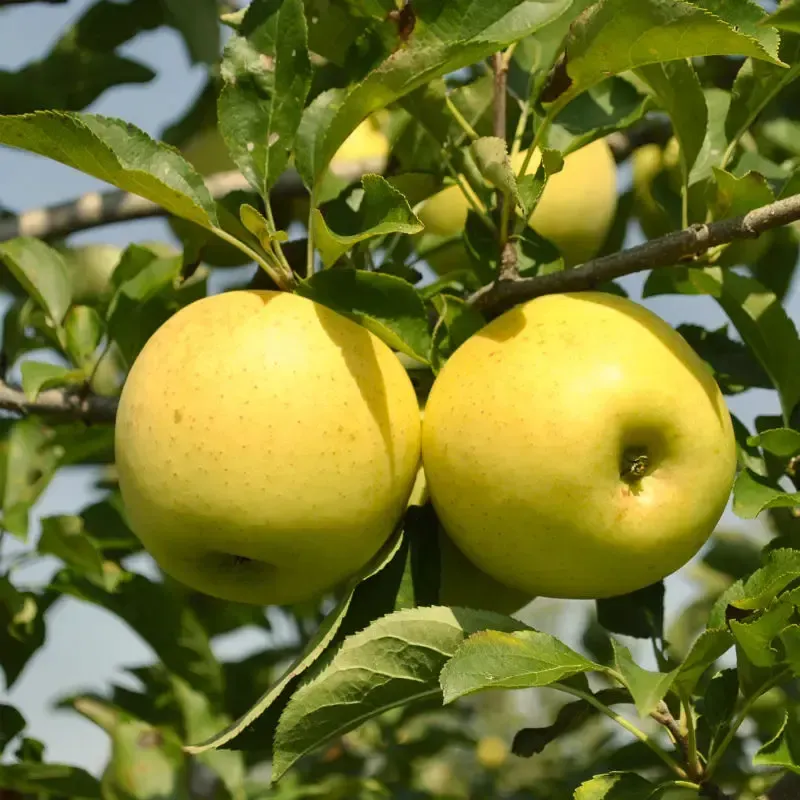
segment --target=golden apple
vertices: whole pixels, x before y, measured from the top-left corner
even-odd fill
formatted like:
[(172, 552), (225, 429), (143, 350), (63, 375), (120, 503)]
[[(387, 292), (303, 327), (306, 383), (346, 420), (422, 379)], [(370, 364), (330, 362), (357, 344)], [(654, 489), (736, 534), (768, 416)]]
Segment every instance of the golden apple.
[(539, 297), (500, 316), (464, 343), (441, 369), (430, 394), (423, 423), (423, 462), (431, 498), (447, 533), (470, 560), (495, 579), (532, 595), (572, 598), (599, 598), (627, 593), (653, 583), (678, 569), (697, 553), (718, 522), (730, 493), (736, 465), (736, 449), (730, 417), (720, 392), (703, 361), (667, 323), (633, 301), (601, 293), (590, 292)]
[[(558, 247), (568, 265), (578, 264), (593, 257), (602, 246), (613, 222), (617, 204), (616, 165), (611, 151), (605, 140), (599, 139), (566, 156), (562, 170), (551, 177), (529, 221), (531, 227)], [(460, 188), (454, 185), (448, 187), (424, 201), (417, 213), (427, 232), (442, 236), (455, 236), (461, 234), (465, 226), (469, 203)], [(531, 158), (526, 173), (533, 174), (538, 167), (541, 158), (538, 149)], [(511, 159), (511, 165), (517, 172), (522, 166), (526, 154), (519, 153)]]
[(360, 123), (337, 150), (331, 162), (332, 168), (350, 162), (368, 159), (385, 159), (389, 152), (389, 142), (387, 137), (381, 129), (376, 118), (369, 117)]
[(294, 603), (320, 595), (363, 567), (389, 536), (404, 510), (418, 468), (420, 440), (419, 406), (409, 378), (391, 349), (361, 326), (305, 298), (281, 292), (232, 291), (197, 301), (177, 312), (149, 340), (132, 367), (121, 396), (116, 429), (116, 452), (121, 492), (134, 531), (166, 573), (193, 588), (226, 600), (264, 604)]
[(212, 126), (197, 130), (180, 148), (183, 156), (200, 174), (204, 176), (238, 169), (230, 154), (224, 139), (216, 126)]

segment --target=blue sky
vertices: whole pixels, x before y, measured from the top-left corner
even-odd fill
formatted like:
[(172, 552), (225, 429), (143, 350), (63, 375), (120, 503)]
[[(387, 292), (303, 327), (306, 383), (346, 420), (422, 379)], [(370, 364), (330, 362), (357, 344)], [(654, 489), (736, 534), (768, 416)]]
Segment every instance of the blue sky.
[[(100, 610), (69, 600), (61, 603), (48, 619), (48, 640), (7, 697), (27, 716), (29, 734), (46, 742), (48, 760), (79, 764), (97, 773), (106, 759), (107, 745), (105, 734), (73, 713), (51, 710), (53, 699), (83, 689), (102, 691), (111, 680), (132, 682), (120, 672), (121, 665), (141, 663), (153, 657), (148, 647), (114, 617)], [(185, 109), (204, 82), (204, 69), (190, 65), (179, 37), (168, 29), (142, 35), (122, 49), (125, 54), (150, 66), (158, 75), (150, 84), (113, 89), (87, 110), (127, 119), (154, 136)], [(17, 212), (68, 200), (86, 191), (107, 188), (102, 182), (45, 159), (0, 147), (0, 205)], [(45, 54), (62, 29), (91, 3), (87, 0), (73, 0), (65, 5), (31, 4), (0, 10), (0, 69), (14, 69)], [(92, 476), (85, 470), (62, 470), (35, 509), (35, 518), (78, 511), (92, 499)], [(644, 303), (671, 323), (694, 322), (710, 326), (719, 326), (726, 320), (712, 299), (703, 297), (659, 297)], [(109, 242), (124, 245), (136, 241), (172, 238), (166, 225), (161, 220), (144, 220), (95, 229), (72, 236), (72, 242)], [(753, 391), (730, 400), (731, 409), (748, 425), (756, 414), (779, 412), (773, 393)], [(218, 652), (229, 659), (264, 643), (259, 634), (250, 632), (216, 643)], [(691, 585), (679, 574), (668, 581), (668, 611), (672, 613), (690, 599)], [(52, 562), (20, 573), (25, 581), (32, 583), (44, 580), (54, 566)], [(567, 640), (574, 641), (575, 615), (569, 612), (558, 627)], [(787, 304), (793, 320), (800, 320), (800, 287), (796, 286)], [(633, 276), (623, 282), (633, 298), (640, 297), (642, 278)], [(744, 528), (744, 524), (728, 513), (723, 521), (726, 527)], [(586, 610), (586, 603), (567, 604), (575, 613)], [(553, 623), (540, 616), (541, 627), (552, 629)], [(619, 178), (623, 183), (629, 177), (623, 169)], [(630, 243), (636, 242), (636, 231), (631, 232)]]

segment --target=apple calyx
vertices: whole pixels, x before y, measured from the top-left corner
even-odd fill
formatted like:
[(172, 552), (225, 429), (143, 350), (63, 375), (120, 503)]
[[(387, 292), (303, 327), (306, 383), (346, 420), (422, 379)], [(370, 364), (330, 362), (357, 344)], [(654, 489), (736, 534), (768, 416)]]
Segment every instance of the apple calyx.
[(623, 455), (621, 470), (621, 478), (629, 483), (637, 482), (646, 474), (650, 465), (650, 459), (645, 449), (637, 448), (627, 448)]

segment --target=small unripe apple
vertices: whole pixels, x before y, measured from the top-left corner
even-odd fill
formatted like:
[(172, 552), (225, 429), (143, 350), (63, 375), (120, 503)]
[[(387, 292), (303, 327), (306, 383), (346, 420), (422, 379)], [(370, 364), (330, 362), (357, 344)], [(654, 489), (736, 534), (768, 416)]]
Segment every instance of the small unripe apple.
[[(531, 227), (558, 247), (568, 265), (574, 265), (592, 258), (602, 246), (613, 222), (617, 204), (616, 165), (611, 151), (605, 140), (599, 139), (566, 156), (562, 170), (551, 177), (529, 221)], [(416, 213), (428, 232), (441, 236), (457, 236), (463, 231), (470, 203), (459, 187), (454, 185), (448, 187), (424, 201)], [(525, 174), (534, 174), (542, 157), (537, 149), (530, 160)], [(519, 153), (510, 160), (514, 170), (518, 171), (524, 162), (525, 154)]]
[(233, 291), (196, 301), (176, 313), (150, 339), (135, 361), (122, 391), (116, 429), (116, 453), (120, 487), (133, 530), (167, 574), (195, 589), (226, 600), (263, 604), (293, 603), (319, 596), (362, 568), (388, 538), (403, 512), (418, 468), (420, 439), (419, 406), (409, 378), (391, 349), (365, 328), (308, 299), (282, 292)]
[(472, 336), (450, 358), (437, 377), (427, 403), (423, 424), (423, 462), (431, 499), (446, 532), (470, 560), (494, 578), (527, 594), (566, 598), (598, 598), (624, 594), (647, 586), (677, 570), (695, 555), (713, 531), (730, 496), (736, 465), (736, 447), (729, 411), (707, 367), (680, 335), (659, 317), (630, 300), (599, 292), (543, 296), (506, 312)]

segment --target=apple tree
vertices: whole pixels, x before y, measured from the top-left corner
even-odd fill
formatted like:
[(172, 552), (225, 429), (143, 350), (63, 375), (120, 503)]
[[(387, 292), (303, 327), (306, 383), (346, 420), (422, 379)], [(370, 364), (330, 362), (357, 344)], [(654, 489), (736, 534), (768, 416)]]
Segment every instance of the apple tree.
[[(254, 0), (245, 6), (208, 0), (97, 0), (65, 30), (46, 57), (0, 75), (0, 144), (59, 162), (111, 185), (67, 204), (0, 214), (0, 277), (7, 302), (2, 331), (0, 494), (0, 667), (10, 690), (46, 640), (55, 609), (68, 598), (102, 608), (143, 638), (156, 659), (129, 668), (140, 688), (113, 685), (63, 698), (59, 704), (99, 725), (110, 737), (111, 754), (99, 778), (73, 765), (51, 762), (12, 702), (0, 703), (0, 798), (535, 798), (539, 800), (777, 800), (800, 797), (800, 339), (789, 312), (800, 248), (800, 2), (794, 0)], [(154, 138), (127, 122), (86, 111), (107, 89), (152, 81), (153, 70), (121, 53), (124, 44), (166, 25), (208, 78), (191, 105)], [(101, 498), (76, 514), (40, 517), (35, 504), (60, 469), (94, 469)], [(590, 438), (613, 428), (628, 407), (674, 418), (673, 428), (606, 460)], [(165, 241), (85, 245), (72, 239), (80, 231), (153, 215), (169, 222)], [(544, 630), (548, 597), (588, 600), (593, 611), (575, 646)], [(667, 327), (637, 301), (668, 294), (685, 305), (724, 313), (726, 325)], [(219, 637), (253, 627), (269, 634), (269, 646), (239, 661), (214, 654)], [(607, 468), (631, 504), (606, 525), (608, 505), (586, 505)], [(664, 619), (665, 578), (679, 570), (695, 586), (691, 603)], [(561, 348), (526, 333), (547, 307), (572, 327)], [(599, 403), (597, 365), (623, 363), (628, 365), (615, 403)], [(763, 405), (752, 426), (727, 411), (726, 402), (752, 390)], [(45, 585), (26, 584), (23, 567), (46, 558), (59, 564)], [(584, 540), (542, 536), (547, 514), (561, 515)], [(713, 530), (729, 497), (748, 533)], [(690, 466), (658, 471), (658, 452), (688, 451)], [(370, 434), (394, 460), (386, 486)], [(169, 561), (169, 537), (182, 538), (185, 561)], [(488, 423), (459, 429), (467, 405)], [(212, 287), (221, 274), (234, 275), (222, 293)], [(561, 394), (541, 395), (557, 373)], [(156, 560), (141, 570), (144, 545)]]

